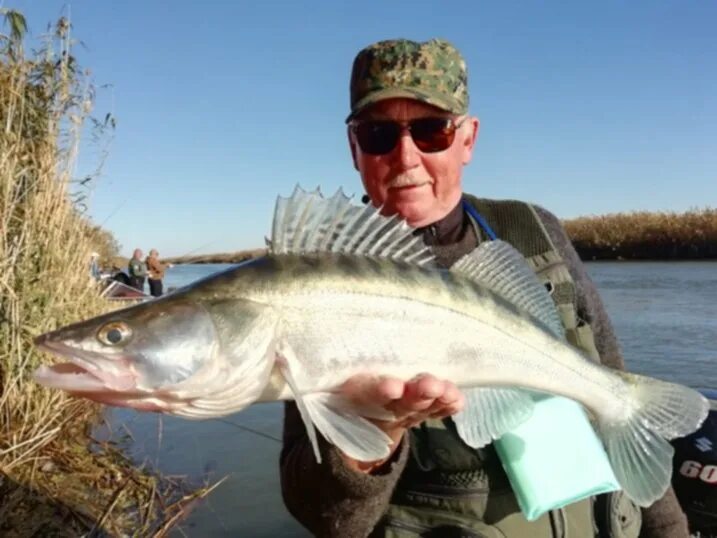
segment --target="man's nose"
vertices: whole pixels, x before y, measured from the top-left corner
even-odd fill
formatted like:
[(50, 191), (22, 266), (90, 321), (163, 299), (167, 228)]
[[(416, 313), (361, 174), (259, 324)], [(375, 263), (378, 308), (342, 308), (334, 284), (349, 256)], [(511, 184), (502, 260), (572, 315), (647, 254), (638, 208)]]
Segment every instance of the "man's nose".
[(394, 150), (395, 157), (403, 169), (408, 169), (416, 166), (419, 162), (420, 151), (415, 144), (408, 129), (402, 129), (396, 148)]

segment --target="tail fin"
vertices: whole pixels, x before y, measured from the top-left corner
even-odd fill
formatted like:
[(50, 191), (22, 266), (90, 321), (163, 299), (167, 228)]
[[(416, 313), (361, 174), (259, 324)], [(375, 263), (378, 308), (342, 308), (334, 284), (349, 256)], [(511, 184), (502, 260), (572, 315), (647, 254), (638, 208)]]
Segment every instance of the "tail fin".
[(601, 424), (601, 432), (613, 470), (624, 491), (637, 505), (647, 507), (663, 496), (670, 483), (674, 450), (668, 440), (685, 436), (697, 430), (705, 419), (709, 410), (709, 401), (698, 392), (685, 386), (623, 372), (617, 372), (629, 386), (633, 397), (632, 408), (627, 420), (616, 423)]

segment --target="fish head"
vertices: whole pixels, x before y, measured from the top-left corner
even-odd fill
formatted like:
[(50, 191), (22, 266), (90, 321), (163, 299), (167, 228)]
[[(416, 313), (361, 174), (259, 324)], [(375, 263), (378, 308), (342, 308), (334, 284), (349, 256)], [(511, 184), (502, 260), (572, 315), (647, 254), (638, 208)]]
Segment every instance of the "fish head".
[(34, 343), (41, 349), (63, 358), (66, 362), (50, 366), (40, 366), (34, 373), (35, 380), (46, 386), (59, 389), (103, 403), (149, 410), (166, 411), (172, 404), (172, 389), (192, 378), (211, 360), (218, 347), (216, 330), (211, 315), (201, 303), (168, 298), (155, 300), (64, 327), (37, 337)]

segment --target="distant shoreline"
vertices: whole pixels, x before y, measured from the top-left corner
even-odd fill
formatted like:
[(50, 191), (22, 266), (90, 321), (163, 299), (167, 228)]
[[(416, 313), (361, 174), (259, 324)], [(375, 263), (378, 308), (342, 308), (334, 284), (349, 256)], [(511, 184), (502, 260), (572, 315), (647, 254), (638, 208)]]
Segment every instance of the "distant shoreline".
[[(670, 261), (693, 260), (717, 260), (717, 209), (709, 209), (693, 210), (684, 213), (642, 212), (622, 213), (563, 220), (563, 224), (582, 261)], [(238, 263), (264, 255), (267, 249), (253, 249), (226, 253), (221, 253), (165, 258), (164, 262), (178, 264)]]
[(682, 213), (658, 212), (641, 212), (621, 213), (564, 220), (563, 224), (581, 259), (585, 261), (612, 260), (653, 261), (702, 260), (717, 260), (717, 209), (706, 208), (701, 210), (692, 210)]
[[(682, 261), (717, 260), (717, 244), (700, 246), (692, 245), (658, 246), (634, 245), (623, 245), (618, 248), (587, 246), (576, 244), (576, 250), (581, 259), (586, 262), (595, 261)], [(254, 249), (252, 250), (194, 256), (168, 258), (163, 261), (177, 265), (186, 264), (235, 264), (266, 255), (266, 249)]]
[[(673, 248), (657, 248), (652, 250), (642, 246), (632, 249), (632, 247), (622, 247), (616, 250), (609, 248), (597, 248), (591, 247), (581, 248), (576, 245), (576, 250), (582, 261), (586, 262), (599, 261), (684, 261), (717, 260), (717, 245), (709, 246), (703, 251), (690, 246), (677, 246)], [(189, 264), (235, 264), (266, 255), (266, 249), (256, 249), (247, 251), (240, 251), (233, 253), (221, 253), (196, 256), (168, 258), (162, 261), (176, 265)]]
[(182, 264), (191, 264), (238, 263), (259, 257), (265, 255), (267, 251), (264, 247), (260, 249), (254, 249), (238, 251), (227, 253), (218, 253), (198, 255), (182, 256), (163, 258), (161, 262), (168, 263), (177, 265)]

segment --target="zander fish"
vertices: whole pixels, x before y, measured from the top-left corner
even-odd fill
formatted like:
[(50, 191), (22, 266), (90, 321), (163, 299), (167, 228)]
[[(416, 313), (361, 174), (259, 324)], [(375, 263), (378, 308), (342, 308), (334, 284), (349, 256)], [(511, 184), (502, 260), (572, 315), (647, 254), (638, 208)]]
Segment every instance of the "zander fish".
[(70, 361), (60, 365), (40, 367), (35, 374), (37, 382), (101, 402), (200, 419), (231, 414), (255, 402), (295, 399), (319, 460), (315, 429), (349, 456), (361, 460), (376, 460), (388, 455), (390, 439), (364, 417), (380, 418), (386, 410), (358, 408), (335, 390), (350, 377), (359, 373), (391, 376), (407, 380), (424, 371), (456, 383), (466, 394), (466, 409), (453, 418), (461, 438), (473, 447), (484, 446), (529, 418), (534, 402), (530, 390), (559, 395), (579, 402), (592, 415), (618, 481), (633, 501), (645, 507), (660, 497), (669, 485), (673, 450), (667, 440), (694, 432), (708, 414), (708, 401), (688, 387), (601, 367), (569, 345), (552, 299), (517, 250), (500, 240), (485, 242), (446, 271), (437, 268), (430, 250), (405, 222), (382, 216), (377, 208), (353, 205), (341, 191), (330, 198), (297, 189), (291, 197), (277, 199), (269, 255), (239, 265), (156, 299), (44, 334), (36, 339), (37, 345)]

